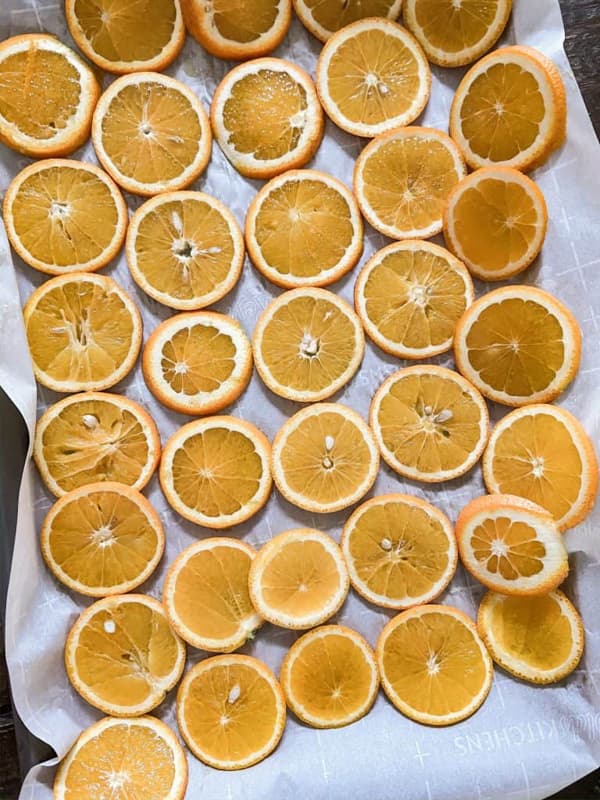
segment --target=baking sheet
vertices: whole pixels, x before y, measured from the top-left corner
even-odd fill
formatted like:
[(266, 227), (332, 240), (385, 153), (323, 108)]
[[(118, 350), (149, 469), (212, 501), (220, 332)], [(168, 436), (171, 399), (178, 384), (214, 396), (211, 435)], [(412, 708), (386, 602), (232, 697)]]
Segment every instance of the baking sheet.
[[(584, 524), (566, 534), (572, 571), (565, 588), (583, 614), (588, 638), (581, 667), (568, 679), (550, 688), (530, 687), (497, 670), (489, 699), (473, 718), (451, 728), (433, 729), (412, 722), (397, 713), (381, 692), (369, 716), (343, 730), (318, 730), (299, 724), (291, 714), (279, 749), (261, 764), (237, 773), (219, 772), (190, 757), (190, 781), (187, 797), (208, 800), (288, 799), (302, 795), (313, 800), (341, 800), (349, 795), (376, 800), (542, 799), (600, 765), (600, 574), (600, 505)], [(577, 415), (597, 442), (600, 429), (600, 358), (597, 338), (600, 318), (600, 149), (562, 47), (563, 31), (558, 0), (515, 0), (513, 16), (504, 41), (536, 46), (556, 61), (565, 81), (569, 100), (569, 130), (567, 144), (533, 175), (546, 195), (551, 220), (542, 255), (520, 280), (540, 286), (560, 297), (577, 315), (584, 333), (583, 360), (578, 378), (558, 401)], [(66, 633), (88, 601), (59, 586), (44, 567), (39, 551), (36, 532), (52, 500), (29, 462), (21, 488), (18, 525), (7, 608), (7, 655), (15, 706), (28, 728), (62, 756), (80, 731), (102, 715), (81, 700), (69, 685), (61, 659)], [(21, 411), (32, 434), (36, 416), (60, 396), (40, 387), (36, 394), (21, 321), (20, 304), (45, 278), (11, 255), (0, 225), (0, 383)], [(229, 532), (258, 547), (281, 530), (304, 525), (320, 528), (337, 539), (347, 513), (316, 516), (292, 507), (274, 491), (264, 511)], [(403, 490), (433, 502), (454, 520), (465, 502), (484, 491), (479, 467), (463, 479), (428, 487), (401, 479), (383, 465), (371, 495)], [(69, 42), (61, 5), (27, 0), (1, 0), (0, 37), (44, 29)], [(209, 169), (193, 186), (223, 199), (242, 224), (247, 206), (260, 184), (237, 175), (215, 144)], [(168, 544), (163, 564), (141, 590), (159, 598), (166, 566), (186, 546), (212, 533), (183, 520), (166, 505), (155, 476), (146, 491), (164, 523)], [(262, 308), (280, 291), (263, 280), (247, 260), (238, 286), (213, 308), (236, 316), (249, 334)], [(271, 395), (255, 373), (248, 389), (229, 411), (258, 425), (270, 438), (297, 406)], [(183, 53), (168, 72), (190, 84), (208, 108), (214, 89), (230, 66), (208, 55), (189, 37)], [(405, 364), (368, 344), (361, 371), (336, 398), (366, 416), (372, 394), (387, 375)], [(312, 164), (350, 184), (353, 164), (362, 142), (327, 123), (326, 136)], [(189, 418), (165, 410), (149, 395), (139, 365), (115, 390), (145, 405), (157, 422), (163, 442)], [(432, 97), (419, 123), (446, 130), (450, 102), (462, 71), (434, 69)], [(335, 620), (353, 627), (372, 643), (391, 614), (371, 606), (352, 592)], [(276, 671), (296, 634), (266, 624), (254, 641), (241, 650), (261, 658)], [(148, 298), (132, 283), (123, 257), (104, 270), (131, 293), (143, 314), (145, 337), (171, 312)], [(320, 44), (296, 21), (276, 54), (301, 64), (313, 75)], [(460, 570), (442, 600), (474, 616), (483, 589)], [(54, 763), (33, 768), (21, 791), (22, 800), (50, 799)], [(29, 160), (0, 146), (0, 192)], [(368, 227), (362, 263), (387, 241)], [(350, 302), (357, 268), (332, 288)], [(175, 728), (173, 694), (155, 713)], [(90, 144), (75, 155), (83, 160), (97, 162)], [(207, 655), (190, 649), (190, 663)], [(450, 355), (433, 360), (452, 367)], [(492, 406), (492, 420), (507, 412)], [(128, 196), (131, 211), (142, 201)], [(479, 294), (489, 287), (477, 284)]]

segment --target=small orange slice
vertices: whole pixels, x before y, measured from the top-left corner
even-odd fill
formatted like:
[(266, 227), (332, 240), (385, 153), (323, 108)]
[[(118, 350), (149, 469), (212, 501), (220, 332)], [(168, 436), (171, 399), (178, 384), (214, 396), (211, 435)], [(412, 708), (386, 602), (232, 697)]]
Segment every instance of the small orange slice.
[(293, 0), (296, 13), (303, 25), (316, 37), (322, 42), (326, 42), (333, 33), (358, 20), (368, 17), (381, 17), (396, 20), (401, 10), (402, 0)]

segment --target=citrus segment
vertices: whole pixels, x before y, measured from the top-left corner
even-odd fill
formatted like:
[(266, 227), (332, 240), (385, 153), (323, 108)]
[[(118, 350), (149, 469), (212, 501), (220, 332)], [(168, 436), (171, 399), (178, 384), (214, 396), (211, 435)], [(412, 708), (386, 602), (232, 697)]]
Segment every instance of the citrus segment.
[(326, 42), (333, 33), (350, 24), (366, 17), (381, 17), (395, 20), (399, 15), (403, 0), (293, 0), (296, 13), (305, 27), (322, 42)]

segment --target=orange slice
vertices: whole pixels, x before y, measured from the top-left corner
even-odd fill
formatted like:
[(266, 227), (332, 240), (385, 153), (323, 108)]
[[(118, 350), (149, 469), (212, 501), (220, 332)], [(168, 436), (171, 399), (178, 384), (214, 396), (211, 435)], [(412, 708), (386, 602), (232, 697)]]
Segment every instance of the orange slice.
[(322, 42), (326, 42), (333, 33), (349, 24), (366, 17), (383, 17), (395, 20), (400, 12), (402, 0), (293, 0), (295, 10), (297, 15), (305, 27)]
[(356, 509), (345, 524), (340, 543), (348, 568), (353, 587), (363, 597), (376, 605), (399, 610), (429, 602), (437, 597), (446, 589), (456, 570), (458, 555), (453, 528), (447, 517), (433, 505), (416, 497), (402, 494), (386, 494), (368, 500)]
[(455, 361), (460, 372), (469, 380), (489, 399), (510, 406), (549, 402), (559, 396), (578, 372), (581, 355), (581, 332), (575, 317), (560, 301), (548, 293), (535, 287), (512, 285), (489, 292), (468, 308), (457, 326), (454, 344)]
[(386, 624), (378, 640), (376, 651), (383, 689), (394, 706), (406, 716), (421, 723), (436, 726), (450, 725), (465, 719), (473, 714), (485, 700), (491, 687), (493, 672), (492, 662), (472, 620), (456, 608), (439, 605), (424, 605), (403, 612)]
[(414, 240), (390, 244), (374, 254), (360, 272), (355, 284), (354, 296), (355, 308), (369, 337), (386, 352), (402, 358), (415, 359), (427, 358), (449, 350), (452, 346), (456, 324), (474, 298), (473, 284), (468, 271), (462, 263), (443, 248), (430, 242)]
[(162, 605), (152, 597), (140, 594), (128, 594), (109, 597), (99, 600), (83, 611), (69, 632), (65, 648), (65, 663), (68, 677), (76, 691), (91, 705), (110, 715), (120, 717), (143, 715), (159, 705), (179, 680), (184, 669), (186, 653), (185, 646), (170, 627)]
[(302, 528), (284, 532), (276, 536), (263, 546), (251, 564), (249, 576), (249, 590), (253, 605), (264, 618), (273, 624), (290, 629), (306, 629), (320, 624), (335, 614), (341, 607), (347, 595), (349, 587), (348, 572), (341, 552), (338, 546), (329, 536), (314, 529)]
[(289, 707), (299, 719), (315, 728), (333, 728), (345, 726), (359, 719), (368, 713), (376, 698), (379, 685), (378, 671), (373, 651), (364, 638), (351, 629), (336, 625), (327, 625), (308, 632), (296, 640), (286, 655), (281, 668), (280, 679)]
[(199, 662), (185, 676), (177, 695), (177, 720), (181, 734), (193, 754), (203, 762), (217, 769), (233, 770), (246, 768), (266, 758), (277, 746), (282, 736), (286, 720), (285, 699), (281, 688), (271, 670), (257, 659), (242, 655), (235, 654), (212, 657)]

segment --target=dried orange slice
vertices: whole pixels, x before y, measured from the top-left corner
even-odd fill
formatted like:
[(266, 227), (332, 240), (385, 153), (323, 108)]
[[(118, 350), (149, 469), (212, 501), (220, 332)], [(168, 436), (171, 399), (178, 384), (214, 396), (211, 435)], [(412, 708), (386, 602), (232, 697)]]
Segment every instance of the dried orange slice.
[(248, 589), (248, 577), (251, 564), (256, 554), (253, 548), (243, 542), (231, 538), (211, 537), (200, 541), (188, 547), (177, 556), (165, 578), (163, 589), (163, 603), (172, 626), (183, 639), (196, 648), (209, 651), (229, 652), (242, 646), (262, 623), (262, 619), (255, 610), (251, 602)]
[(356, 509), (345, 524), (340, 543), (349, 571), (352, 585), (361, 596), (376, 605), (399, 610), (429, 602), (439, 596), (449, 584), (456, 570), (458, 555), (453, 528), (445, 514), (429, 503), (416, 497), (402, 494), (386, 494), (368, 500)]
[(92, 122), (92, 115), (101, 91), (97, 80), (92, 71), (75, 52), (51, 35), (37, 33), (15, 36), (0, 43), (0, 142), (28, 156), (38, 158), (63, 156), (72, 153), (88, 139)]
[(201, 175), (210, 160), (212, 139), (208, 117), (198, 97), (188, 86), (166, 75), (150, 72), (122, 75), (106, 89), (98, 102), (93, 118), (92, 139), (97, 156), (102, 165), (118, 184), (128, 191), (141, 195), (150, 195), (184, 188)]
[(517, 170), (506, 167), (487, 167), (470, 174), (459, 183), (451, 193), (444, 211), (444, 235), (447, 246), (456, 256), (462, 260), (476, 277), (486, 281), (493, 281), (515, 276), (526, 269), (538, 256), (545, 238), (548, 219), (547, 208), (543, 194), (532, 180)]
[(447, 134), (431, 128), (409, 126), (382, 134), (367, 144), (357, 160), (354, 172), (354, 190), (360, 207), (368, 222), (380, 232), (394, 239), (428, 238), (441, 231), (443, 210), (451, 191), (467, 172), (464, 163), (457, 147)]
[(361, 416), (346, 406), (336, 403), (319, 403), (301, 409), (284, 423), (274, 439), (272, 460), (273, 477), (279, 491), (288, 501), (301, 508), (318, 513), (338, 511), (359, 501), (371, 488), (378, 474), (379, 460), (376, 442), (370, 429)]
[(212, 657), (197, 663), (184, 677), (177, 695), (177, 720), (181, 734), (193, 754), (203, 762), (217, 769), (233, 770), (246, 768), (266, 758), (277, 746), (282, 736), (286, 720), (285, 699), (281, 688), (271, 670), (257, 659), (243, 655), (233, 654)]
[(280, 679), (288, 706), (300, 720), (316, 728), (335, 728), (344, 726), (356, 721), (368, 713), (376, 698), (379, 685), (378, 671), (373, 651), (364, 638), (351, 629), (336, 625), (325, 625), (308, 632), (296, 640), (286, 655), (281, 668)]
[(403, 0), (293, 0), (296, 13), (305, 27), (322, 42), (326, 42), (334, 32), (360, 19), (367, 17), (382, 17), (394, 20), (398, 18)]
[(144, 348), (142, 360), (143, 373), (147, 385), (157, 399), (167, 407), (184, 414), (214, 414), (234, 402), (248, 385), (252, 374), (252, 352), (251, 345), (238, 321), (228, 316), (212, 312), (197, 312), (176, 315), (164, 321), (153, 331)]
[(69, 632), (65, 648), (65, 662), (68, 678), (81, 697), (93, 706), (112, 716), (122, 717), (142, 715), (159, 705), (179, 680), (184, 669), (186, 653), (185, 645), (171, 629), (162, 605), (152, 597), (140, 594), (125, 594), (100, 599), (83, 611)]
[(513, 285), (494, 290), (482, 297), (467, 309), (457, 326), (454, 343), (455, 360), (459, 371), (489, 399), (510, 406), (549, 402), (561, 394), (578, 372), (581, 355), (581, 332), (575, 317), (558, 299), (543, 290), (529, 286)]
[(484, 400), (475, 387), (454, 371), (433, 365), (419, 365), (400, 370), (387, 378), (374, 395), (371, 405), (370, 422), (382, 456), (389, 466), (402, 476), (426, 482), (441, 482), (461, 476), (473, 467), (482, 454), (488, 439), (488, 411)]
[(273, 179), (259, 191), (250, 205), (246, 219), (246, 243), (252, 263), (267, 279), (284, 288), (327, 285), (339, 279), (355, 266), (361, 256), (363, 247), (363, 223), (357, 203), (353, 195), (345, 185), (331, 176), (319, 171), (318, 170), (291, 170)]
[(140, 718), (122, 719), (107, 717), (101, 719), (83, 731), (59, 766), (53, 786), (53, 797), (57, 800), (87, 800), (92, 785), (99, 796), (112, 797), (116, 800), (129, 796), (142, 796), (147, 800), (183, 800), (188, 782), (188, 769), (185, 753), (176, 736), (165, 723), (153, 717), (145, 716)]
[(563, 679), (577, 667), (583, 653), (585, 633), (582, 620), (574, 606), (562, 592), (556, 590), (547, 594), (530, 597), (516, 597), (488, 592), (482, 599), (478, 615), (478, 629), (494, 661), (504, 669), (516, 677), (534, 684), (549, 684)]
[(253, 350), (256, 367), (264, 383), (277, 395), (301, 402), (313, 402), (328, 398), (349, 382), (360, 366), (364, 352), (364, 336), (360, 321), (350, 306), (338, 296), (324, 289), (306, 287), (285, 292), (271, 302), (258, 319), (253, 334)]
[(518, 495), (536, 503), (552, 514), (560, 530), (565, 530), (581, 522), (590, 512), (594, 504), (598, 487), (598, 462), (592, 442), (579, 421), (566, 410), (556, 406), (539, 404), (517, 409), (503, 417), (493, 429), (483, 460), (483, 474), (488, 492)]
[(211, 108), (211, 121), (214, 134), (224, 154), (238, 172), (247, 177), (268, 179), (289, 169), (301, 167), (310, 160), (318, 148), (323, 135), (324, 125), (323, 114), (312, 79), (303, 69), (284, 59), (262, 58), (239, 65), (227, 73), (215, 92)]
[(168, 502), (183, 517), (199, 525), (218, 529), (230, 527), (248, 519), (263, 507), (267, 500), (272, 486), (270, 467), (270, 444), (262, 432), (252, 424), (230, 416), (214, 416), (188, 423), (173, 434), (164, 447), (159, 472), (161, 486)]
[(374, 254), (360, 272), (355, 284), (354, 297), (356, 310), (369, 337), (386, 352), (402, 358), (415, 359), (427, 358), (449, 350), (452, 346), (456, 324), (474, 298), (473, 284), (467, 269), (460, 261), (443, 248), (430, 242), (414, 240), (390, 244)]
[(133, 368), (140, 349), (142, 337), (142, 321), (138, 310), (130, 296), (111, 278), (94, 274), (76, 272), (50, 279), (37, 288), (30, 296), (23, 310), (27, 336), (35, 375), (40, 384), (59, 392), (71, 392), (107, 389), (122, 380)]
[(320, 624), (335, 614), (341, 607), (347, 595), (349, 587), (348, 572), (341, 552), (338, 546), (329, 536), (314, 529), (302, 528), (284, 532), (274, 537), (263, 546), (251, 564), (249, 576), (249, 590), (253, 604), (262, 617), (278, 626), (293, 629), (306, 629)]
[(396, 708), (409, 718), (424, 724), (439, 726), (454, 724), (472, 715), (485, 700), (490, 690), (493, 676), (492, 662), (472, 620), (456, 608), (440, 605), (424, 605), (400, 613), (385, 626), (378, 640), (376, 651), (383, 689)]

